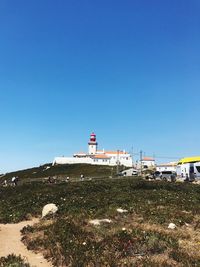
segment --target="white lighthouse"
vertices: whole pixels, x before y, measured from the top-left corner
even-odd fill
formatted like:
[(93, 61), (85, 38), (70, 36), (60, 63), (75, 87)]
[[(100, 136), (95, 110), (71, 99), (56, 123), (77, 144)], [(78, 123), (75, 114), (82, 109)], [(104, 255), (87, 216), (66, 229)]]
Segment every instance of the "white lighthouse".
[(91, 133), (90, 135), (90, 139), (88, 143), (88, 149), (89, 155), (95, 155), (97, 152), (97, 147), (98, 143), (96, 141), (96, 135), (95, 133)]

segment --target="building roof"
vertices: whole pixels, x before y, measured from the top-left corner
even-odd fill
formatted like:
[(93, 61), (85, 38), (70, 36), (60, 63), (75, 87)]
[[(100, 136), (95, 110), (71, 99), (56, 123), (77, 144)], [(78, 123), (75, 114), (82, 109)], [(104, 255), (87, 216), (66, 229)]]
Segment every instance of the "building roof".
[(182, 158), (178, 163), (178, 164), (189, 163), (199, 162), (200, 160), (200, 156), (196, 156), (194, 157), (190, 157)]
[(97, 155), (92, 156), (92, 158), (101, 159), (110, 159), (110, 157), (109, 157), (104, 154), (98, 154), (100, 155), (95, 154)]
[(169, 166), (167, 167), (172, 166), (173, 167), (177, 165), (177, 162), (170, 162), (168, 163), (162, 163), (157, 165), (157, 167), (164, 167), (167, 166), (165, 167)]
[(117, 154), (115, 155), (120, 154), (127, 154), (127, 152), (123, 151), (105, 151), (105, 154)]
[(155, 159), (151, 157), (146, 157), (142, 158), (142, 161), (155, 161)]
[(81, 151), (81, 152), (74, 153), (74, 154), (79, 155), (80, 154), (84, 154), (84, 155), (88, 153), (86, 153)]

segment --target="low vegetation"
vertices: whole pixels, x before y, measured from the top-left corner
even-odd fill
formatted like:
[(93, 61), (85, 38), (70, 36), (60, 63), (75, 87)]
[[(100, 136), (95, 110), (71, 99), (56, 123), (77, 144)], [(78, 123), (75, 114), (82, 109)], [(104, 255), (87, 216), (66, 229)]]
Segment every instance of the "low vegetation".
[(1, 257), (0, 260), (0, 267), (30, 267), (30, 266), (21, 256), (17, 256), (13, 254), (12, 254), (5, 257)]
[[(0, 223), (15, 222), (41, 216), (42, 208), (45, 204), (54, 203), (60, 208), (53, 218), (42, 219), (37, 225), (25, 227), (22, 232), (23, 236), (23, 241), (29, 249), (42, 252), (46, 258), (51, 259), (55, 266), (200, 266), (200, 186), (196, 185), (179, 183), (171, 183), (156, 181), (151, 182), (136, 178), (111, 179), (93, 180), (73, 183), (45, 184), (37, 182), (26, 184), (13, 188), (2, 188), (0, 195)], [(97, 227), (89, 222), (94, 219), (109, 219), (111, 222), (103, 222)], [(172, 230), (168, 229), (169, 222), (176, 224), (176, 229)], [(122, 213), (116, 212), (118, 207), (129, 211)]]

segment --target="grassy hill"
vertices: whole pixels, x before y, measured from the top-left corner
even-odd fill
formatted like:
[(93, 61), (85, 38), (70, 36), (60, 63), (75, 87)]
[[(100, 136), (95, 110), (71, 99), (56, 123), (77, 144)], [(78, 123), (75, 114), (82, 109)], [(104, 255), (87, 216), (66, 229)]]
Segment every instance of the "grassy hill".
[[(13, 176), (18, 176), (20, 181), (28, 181), (39, 180), (39, 179), (51, 176), (56, 176), (57, 178), (62, 180), (62, 179), (67, 177), (68, 176), (75, 179), (80, 177), (81, 174), (84, 174), (85, 177), (90, 178), (94, 178), (107, 177), (116, 175), (116, 167), (106, 166), (100, 165), (78, 164), (73, 164), (57, 165), (53, 166), (51, 165), (53, 164), (49, 163), (44, 165), (23, 170), (8, 173), (4, 176), (0, 178), (0, 182), (4, 181), (6, 179), (10, 181)], [(123, 168), (122, 166), (121, 169)]]

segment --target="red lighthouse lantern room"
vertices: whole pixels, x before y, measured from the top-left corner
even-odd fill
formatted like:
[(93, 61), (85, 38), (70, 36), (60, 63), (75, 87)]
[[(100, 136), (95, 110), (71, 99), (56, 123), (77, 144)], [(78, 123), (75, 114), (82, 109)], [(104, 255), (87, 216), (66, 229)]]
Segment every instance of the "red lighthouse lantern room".
[(90, 142), (96, 142), (96, 134), (94, 132), (90, 134)]

